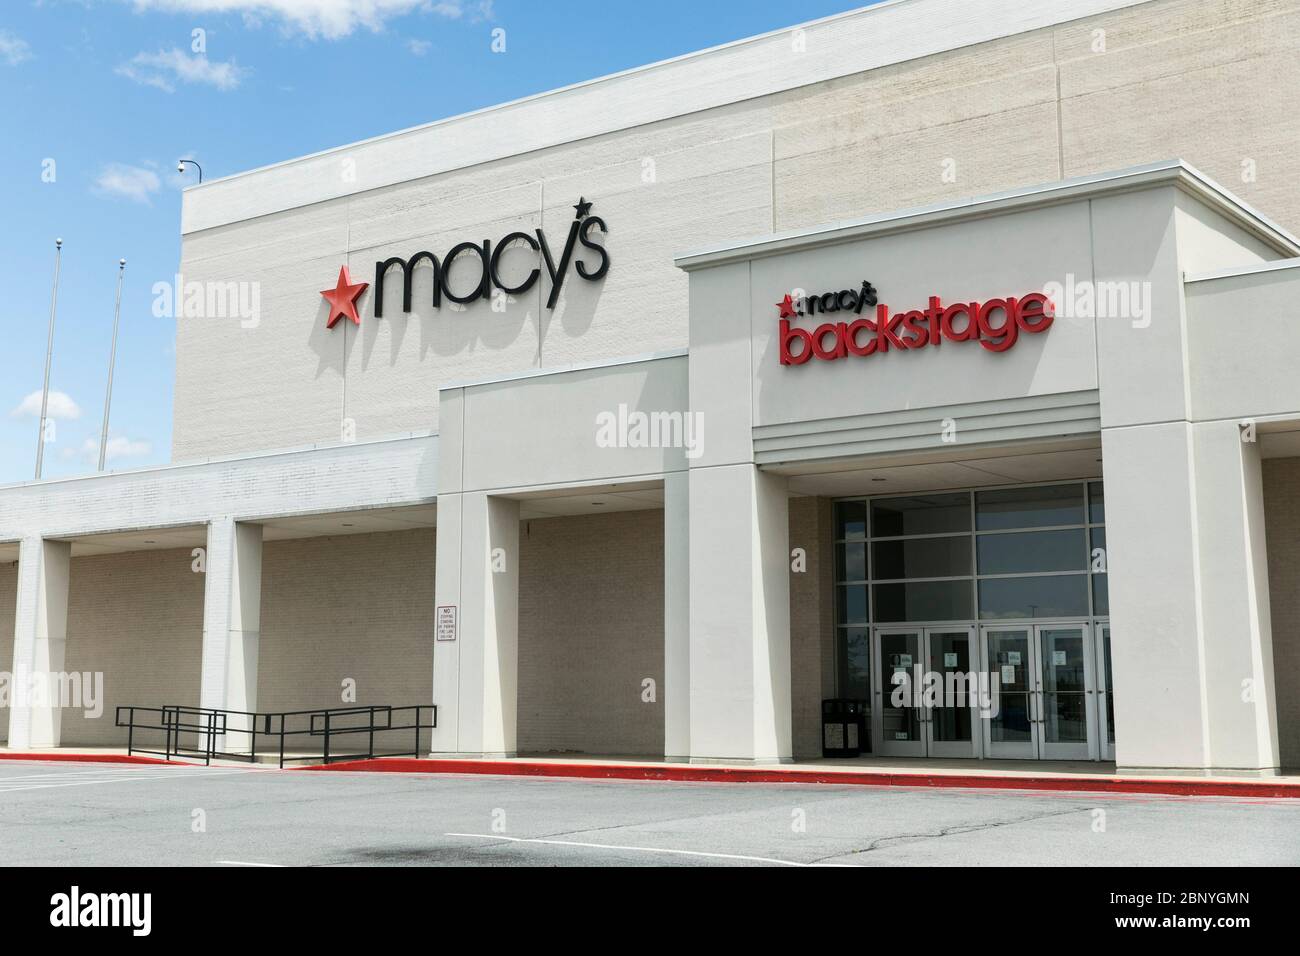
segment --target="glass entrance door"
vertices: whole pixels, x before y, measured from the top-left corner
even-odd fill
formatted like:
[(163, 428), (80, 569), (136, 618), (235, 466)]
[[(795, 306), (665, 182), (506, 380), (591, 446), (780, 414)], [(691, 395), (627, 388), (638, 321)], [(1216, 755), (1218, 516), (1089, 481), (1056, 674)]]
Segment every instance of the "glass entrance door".
[(883, 755), (906, 756), (926, 756), (926, 746), (921, 710), (914, 705), (916, 682), (922, 669), (922, 645), (925, 633), (922, 629), (901, 630), (879, 630), (876, 634), (876, 659), (875, 715), (879, 717), (872, 723), (877, 727), (876, 752)]
[(1095, 740), (1093, 657), (1087, 626), (1080, 624), (1037, 626), (1039, 731), (1040, 735), (1040, 756), (1045, 759), (1091, 759), (1090, 743)]
[(972, 710), (979, 700), (970, 693), (977, 690), (977, 652), (971, 627), (880, 629), (876, 635), (876, 663), (875, 714), (879, 716), (875, 745), (877, 754), (899, 756), (976, 756), (978, 744)]
[(1091, 759), (1096, 756), (1097, 727), (1095, 706), (1094, 653), (1088, 626), (1083, 624), (988, 626), (981, 631), (984, 667), (990, 681), (998, 682), (998, 712), (984, 723), (986, 756), (1031, 759)]
[(923, 717), (928, 755), (934, 756), (976, 757), (977, 737), (973, 731), (978, 705), (978, 676), (977, 655), (972, 628), (968, 628), (927, 629), (925, 635), (928, 672), (942, 684), (934, 690), (935, 701), (929, 701)]
[(1038, 756), (1035, 692), (1031, 657), (1034, 644), (1033, 626), (983, 627), (981, 634), (983, 669), (991, 686), (997, 687), (996, 706), (991, 716), (983, 721), (984, 751), (987, 757), (1032, 759)]
[(1100, 759), (1111, 761), (1115, 760), (1114, 747), (1114, 714), (1112, 680), (1112, 669), (1110, 647), (1110, 623), (1105, 622), (1097, 624), (1097, 667), (1098, 681), (1097, 704), (1099, 753)]

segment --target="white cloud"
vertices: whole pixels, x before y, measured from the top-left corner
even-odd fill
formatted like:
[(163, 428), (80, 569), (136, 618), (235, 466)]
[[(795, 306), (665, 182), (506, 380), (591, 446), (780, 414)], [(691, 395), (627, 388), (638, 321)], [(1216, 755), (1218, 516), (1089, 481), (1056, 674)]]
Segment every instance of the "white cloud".
[[(150, 442), (145, 440), (132, 440), (123, 436), (114, 436), (110, 434), (105, 451), (105, 459), (106, 463), (125, 458), (137, 458), (149, 455), (152, 451), (152, 446)], [(82, 456), (88, 461), (97, 462), (99, 450), (99, 437), (85, 438), (81, 450)]]
[(425, 40), (412, 38), (407, 41), (406, 45), (408, 49), (413, 55), (422, 57), (428, 53), (432, 47), (432, 42)]
[(175, 47), (152, 54), (141, 52), (129, 61), (118, 66), (115, 72), (143, 85), (149, 85), (172, 93), (178, 83), (209, 85), (225, 92), (237, 88), (248, 71), (238, 66), (235, 61), (212, 61), (204, 54), (190, 54)]
[(10, 66), (15, 66), (24, 61), (32, 58), (29, 45), (22, 39), (6, 31), (0, 30), (0, 59)]
[(162, 184), (157, 173), (148, 168), (116, 163), (111, 163), (102, 170), (96, 180), (94, 187), (97, 192), (108, 196), (127, 199), (148, 204), (152, 194), (158, 192)]
[(138, 11), (160, 11), (193, 14), (216, 13), (241, 14), (248, 23), (255, 25), (264, 19), (278, 20), (287, 28), (314, 37), (335, 39), (349, 35), (360, 27), (378, 32), (391, 19), (414, 12), (430, 12), (447, 19), (486, 19), (492, 16), (493, 0), (129, 0)]
[[(66, 393), (52, 390), (49, 394), (47, 409), (47, 419), (61, 419), (68, 420), (80, 418), (81, 410), (75, 401)], [(40, 418), (42, 391), (34, 391), (25, 397), (10, 413), (11, 417), (25, 417)]]

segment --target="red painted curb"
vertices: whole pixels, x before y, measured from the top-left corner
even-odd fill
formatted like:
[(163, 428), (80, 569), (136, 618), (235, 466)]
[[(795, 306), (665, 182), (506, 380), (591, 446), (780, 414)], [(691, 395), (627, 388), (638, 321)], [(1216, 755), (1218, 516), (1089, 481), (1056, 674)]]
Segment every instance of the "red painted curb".
[(389, 758), (300, 767), (293, 770), (445, 774), (511, 775), (548, 777), (696, 782), (820, 784), (887, 787), (984, 789), (1154, 794), (1168, 795), (1300, 798), (1300, 784), (1241, 781), (1219, 781), (1200, 779), (1176, 780), (1134, 777), (1021, 777), (927, 773), (895, 773), (883, 771), (831, 771), (707, 766), (671, 767), (618, 764), (570, 764), (518, 761)]
[(25, 753), (8, 752), (0, 754), (0, 760), (75, 762), (126, 764), (183, 765), (179, 762), (150, 757), (118, 754), (95, 754), (55, 752), (43, 752)]

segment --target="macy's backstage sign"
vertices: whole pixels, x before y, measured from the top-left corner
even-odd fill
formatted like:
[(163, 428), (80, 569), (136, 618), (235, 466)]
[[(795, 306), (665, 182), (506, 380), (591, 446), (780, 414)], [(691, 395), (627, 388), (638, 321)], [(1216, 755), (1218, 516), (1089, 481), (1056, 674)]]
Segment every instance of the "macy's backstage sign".
[[(825, 361), (940, 346), (943, 341), (976, 342), (991, 352), (1005, 352), (1014, 346), (1022, 333), (1035, 334), (1050, 328), (1054, 318), (1053, 305), (1045, 293), (1033, 292), (1020, 297), (955, 303), (945, 306), (938, 296), (930, 296), (927, 308), (891, 312), (890, 306), (880, 303), (872, 283), (864, 281), (860, 288), (807, 296), (786, 295), (778, 304), (780, 359), (781, 365), (801, 365), (814, 358)], [(811, 329), (797, 326), (795, 321), (820, 314), (824, 321)]]
[[(551, 284), (546, 308), (554, 310), (571, 265), (583, 280), (595, 282), (603, 278), (609, 270), (610, 258), (607, 249), (593, 239), (593, 233), (607, 234), (606, 222), (599, 216), (591, 215), (592, 202), (580, 197), (562, 250), (557, 259), (544, 231), (539, 227), (531, 233), (519, 231), (508, 234), (494, 244), (491, 240), (462, 242), (450, 249), (442, 259), (428, 251), (417, 252), (408, 259), (395, 257), (375, 263), (374, 316), (382, 319), (385, 282), (393, 269), (400, 269), (403, 293), (402, 312), (408, 314), (412, 311), (414, 270), (421, 261), (428, 262), (432, 268), (432, 306), (440, 309), (443, 297), (457, 304), (467, 304), (490, 297), (494, 288), (508, 295), (523, 295), (539, 281), (544, 266)], [(330, 307), (326, 325), (331, 329), (342, 317), (361, 325), (356, 303), (370, 283), (354, 282), (346, 264), (340, 270), (335, 288), (320, 291)], [(513, 284), (504, 279), (500, 261), (507, 248), (520, 243), (538, 255), (538, 266)], [(474, 285), (453, 289), (449, 275), (452, 264), (464, 256), (477, 261), (478, 277)], [(574, 254), (579, 244), (594, 255), (596, 265), (591, 268)]]

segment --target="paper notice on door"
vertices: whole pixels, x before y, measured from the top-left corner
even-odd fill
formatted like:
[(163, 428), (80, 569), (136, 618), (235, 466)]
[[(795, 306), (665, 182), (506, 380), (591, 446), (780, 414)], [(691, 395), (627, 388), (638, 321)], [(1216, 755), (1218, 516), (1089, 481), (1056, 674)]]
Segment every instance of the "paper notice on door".
[(1007, 651), (1007, 661), (1009, 664), (1019, 666), (1021, 663), (1021, 655), (1019, 651)]
[(1063, 650), (1053, 650), (1053, 666), (1065, 666), (1067, 663), (1067, 652)]
[(908, 654), (899, 655), (899, 664), (902, 666), (911, 666), (912, 662), (912, 655)]
[(1001, 668), (1001, 683), (1011, 685), (1015, 684), (1015, 666), (1011, 665), (1003, 665)]
[(954, 653), (944, 652), (944, 667), (949, 668), (958, 667), (958, 654)]

